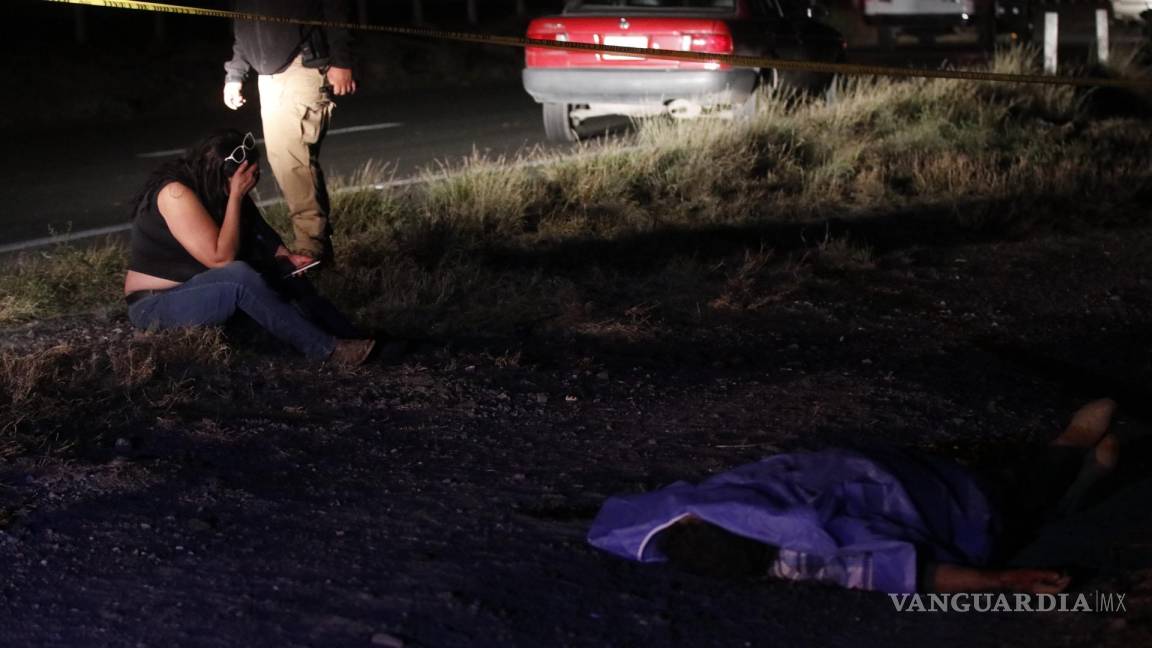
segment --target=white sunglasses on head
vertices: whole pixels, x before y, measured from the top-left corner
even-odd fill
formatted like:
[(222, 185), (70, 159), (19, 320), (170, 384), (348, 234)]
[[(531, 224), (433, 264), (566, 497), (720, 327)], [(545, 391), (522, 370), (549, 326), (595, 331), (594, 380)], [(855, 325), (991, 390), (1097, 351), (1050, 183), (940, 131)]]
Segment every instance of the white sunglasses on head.
[(225, 162), (232, 162), (239, 165), (248, 159), (247, 152), (255, 148), (256, 144), (256, 139), (252, 133), (248, 132), (244, 137), (240, 146), (236, 147), (229, 156), (225, 158)]

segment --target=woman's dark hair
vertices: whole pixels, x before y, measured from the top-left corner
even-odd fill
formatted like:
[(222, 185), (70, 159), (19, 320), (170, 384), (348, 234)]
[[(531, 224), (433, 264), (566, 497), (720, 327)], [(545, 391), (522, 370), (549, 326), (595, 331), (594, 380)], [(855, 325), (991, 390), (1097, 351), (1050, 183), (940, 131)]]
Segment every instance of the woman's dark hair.
[(777, 547), (734, 534), (712, 524), (697, 521), (676, 523), (658, 536), (661, 549), (673, 565), (695, 574), (730, 579), (757, 579), (766, 577), (779, 552)]
[[(226, 160), (243, 142), (244, 134), (231, 128), (214, 132), (186, 150), (182, 157), (164, 163), (149, 176), (142, 191), (132, 202), (132, 219), (140, 209), (146, 209), (156, 192), (165, 185), (174, 181), (182, 183), (192, 189), (214, 219), (222, 220), (228, 197), (229, 179), (239, 166)], [(258, 161), (257, 150), (245, 150), (247, 160)]]

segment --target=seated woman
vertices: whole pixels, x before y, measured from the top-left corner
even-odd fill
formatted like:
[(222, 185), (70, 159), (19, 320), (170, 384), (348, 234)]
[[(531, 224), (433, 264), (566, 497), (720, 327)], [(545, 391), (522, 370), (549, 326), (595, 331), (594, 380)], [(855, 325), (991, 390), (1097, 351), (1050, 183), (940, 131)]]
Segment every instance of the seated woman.
[(192, 148), (185, 157), (165, 164), (152, 173), (135, 205), (128, 270), (123, 284), (131, 322), (141, 329), (220, 325), (241, 311), (280, 340), (291, 345), (307, 357), (348, 367), (364, 363), (376, 343), (357, 334), (354, 327), (328, 301), (321, 299), (303, 278), (287, 276), (310, 260), (289, 254), (279, 237), (263, 219), (248, 193), (260, 178), (255, 138), (229, 129), (211, 135)]
[(1115, 436), (1106, 433), (1116, 404), (1108, 399), (1093, 402), (1078, 411), (1065, 431), (1020, 471), (1009, 493), (1016, 501), (1002, 513), (1017, 529), (1001, 529), (984, 489), (957, 463), (920, 459), (895, 451), (858, 452), (843, 450), (782, 454), (714, 476), (698, 485), (679, 482), (656, 492), (608, 499), (595, 520), (587, 538), (591, 544), (622, 557), (645, 562), (671, 561), (689, 570), (710, 575), (819, 581), (850, 588), (894, 593), (1004, 591), (1057, 594), (1069, 585), (1069, 577), (1051, 569), (1000, 569), (992, 566), (1012, 553), (1051, 514), (1081, 505), (1092, 484), (1114, 467), (1119, 456)]

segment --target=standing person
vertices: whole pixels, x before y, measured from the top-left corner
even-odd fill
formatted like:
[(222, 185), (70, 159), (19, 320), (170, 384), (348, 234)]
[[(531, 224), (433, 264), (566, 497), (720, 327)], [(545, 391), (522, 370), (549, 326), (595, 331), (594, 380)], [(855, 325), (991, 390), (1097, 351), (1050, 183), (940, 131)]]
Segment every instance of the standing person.
[[(319, 162), (320, 147), (327, 130), (334, 105), (331, 97), (354, 94), (356, 86), (352, 71), (351, 35), (348, 30), (256, 21), (237, 20), (234, 24), (233, 58), (225, 64), (224, 103), (234, 111), (244, 105), (243, 82), (253, 69), (257, 73), (266, 156), (289, 209), (294, 231), (292, 252), (326, 262), (332, 259), (330, 208), (324, 177)], [(235, 0), (236, 11), (269, 16), (348, 23), (352, 14), (348, 0)]]

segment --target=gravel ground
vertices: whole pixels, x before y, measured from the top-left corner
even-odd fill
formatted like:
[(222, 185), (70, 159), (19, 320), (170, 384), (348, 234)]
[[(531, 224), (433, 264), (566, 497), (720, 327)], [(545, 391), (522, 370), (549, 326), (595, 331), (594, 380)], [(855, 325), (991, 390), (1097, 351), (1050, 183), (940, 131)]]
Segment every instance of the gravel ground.
[[(711, 311), (700, 321), (652, 314), (644, 335), (589, 334), (552, 326), (522, 338), (420, 342), (399, 362), (338, 373), (268, 352), (239, 352), (226, 369), (187, 373), (178, 399), (126, 398), (58, 413), (87, 440), (63, 452), (20, 454), (0, 463), (0, 644), (16, 646), (465, 646), (643, 645), (1014, 646), (1147, 645), (1152, 639), (1152, 529), (1140, 457), (1130, 457), (1126, 487), (1101, 507), (1050, 531), (1030, 556), (1079, 568), (1078, 590), (1127, 592), (1125, 614), (900, 614), (883, 595), (788, 583), (727, 583), (615, 559), (586, 546), (584, 534), (599, 505), (609, 494), (651, 489), (678, 479), (692, 480), (778, 451), (873, 442), (897, 443), (987, 466), (1056, 434), (1065, 416), (1090, 397), (1118, 391), (1138, 424), (1149, 379), (1151, 229), (1125, 229), (1039, 235), (1019, 242), (905, 242), (877, 248), (868, 267), (820, 272), (789, 290), (760, 286), (767, 298)], [(108, 344), (133, 336), (121, 312), (103, 316), (54, 320), (2, 333), (4, 347), (29, 348), (62, 341)]]

